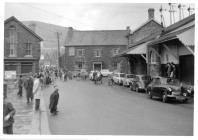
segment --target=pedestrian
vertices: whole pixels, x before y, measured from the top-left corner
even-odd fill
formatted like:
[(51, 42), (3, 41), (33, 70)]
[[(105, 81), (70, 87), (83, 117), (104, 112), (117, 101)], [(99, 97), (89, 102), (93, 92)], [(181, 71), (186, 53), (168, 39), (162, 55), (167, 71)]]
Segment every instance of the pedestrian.
[(65, 72), (64, 75), (64, 81), (67, 81), (67, 72)]
[(15, 110), (11, 102), (8, 101), (6, 95), (5, 97), (6, 93), (4, 93), (3, 106), (3, 133), (6, 134), (13, 134), (13, 130), (14, 116), (16, 111)]
[(41, 86), (40, 79), (40, 75), (37, 74), (36, 76), (35, 74), (35, 78), (33, 87), (33, 91), (35, 102), (35, 110), (39, 110), (40, 105), (41, 93)]
[(167, 77), (171, 78), (170, 77), (172, 69), (171, 64), (169, 63), (167, 63)]
[(172, 69), (172, 73), (171, 77), (174, 78), (176, 78), (176, 67), (174, 63), (172, 61), (171, 65)]
[(49, 105), (50, 113), (56, 115), (57, 113), (57, 106), (59, 99), (59, 94), (57, 86), (54, 86), (55, 90), (53, 92), (50, 96), (50, 104)]
[(17, 94), (17, 95), (22, 96), (23, 88), (23, 84), (22, 75), (19, 76), (18, 85), (19, 90)]
[(26, 95), (27, 101), (27, 103), (28, 105), (31, 99), (31, 103), (33, 100), (33, 86), (34, 84), (33, 77), (30, 76), (27, 81)]

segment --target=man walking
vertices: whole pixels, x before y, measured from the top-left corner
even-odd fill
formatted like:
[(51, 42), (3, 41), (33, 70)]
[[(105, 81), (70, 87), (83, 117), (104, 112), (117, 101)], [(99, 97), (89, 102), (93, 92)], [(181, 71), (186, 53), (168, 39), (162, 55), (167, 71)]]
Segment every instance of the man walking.
[(30, 99), (32, 103), (33, 97), (33, 84), (34, 86), (33, 78), (30, 76), (27, 81), (27, 86), (26, 93), (27, 103), (28, 105), (30, 101)]
[(59, 95), (57, 86), (54, 86), (55, 90), (54, 91), (50, 96), (50, 102), (49, 106), (50, 112), (51, 113), (55, 115), (57, 114), (57, 106), (59, 98)]
[(18, 89), (19, 87), (18, 95), (21, 96), (22, 96), (23, 84), (22, 75), (20, 75), (18, 82)]

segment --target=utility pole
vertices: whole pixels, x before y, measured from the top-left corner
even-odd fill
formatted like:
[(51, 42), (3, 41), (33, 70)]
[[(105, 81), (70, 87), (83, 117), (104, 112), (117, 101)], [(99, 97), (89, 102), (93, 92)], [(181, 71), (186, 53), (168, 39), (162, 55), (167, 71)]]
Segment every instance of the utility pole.
[(58, 58), (57, 57), (58, 64), (58, 70), (60, 70), (60, 59), (59, 61), (60, 55), (60, 37), (61, 33), (58, 32), (56, 33), (57, 37), (57, 43), (58, 47), (57, 45), (58, 49), (57, 47), (58, 52), (57, 50)]
[(162, 26), (165, 27), (165, 22), (164, 18), (163, 11), (166, 11), (166, 9), (163, 9), (162, 4), (161, 7), (159, 10), (160, 11), (161, 23)]

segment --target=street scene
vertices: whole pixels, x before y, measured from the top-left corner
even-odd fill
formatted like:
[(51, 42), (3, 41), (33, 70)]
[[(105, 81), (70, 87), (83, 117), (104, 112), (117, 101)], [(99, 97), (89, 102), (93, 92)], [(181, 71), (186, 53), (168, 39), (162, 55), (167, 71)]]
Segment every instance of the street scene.
[[(195, 8), (194, 4), (171, 3), (141, 3), (143, 4), (133, 3), (90, 3), (82, 4), (58, 3), (54, 4), (46, 3), (5, 3), (5, 9), (4, 32), (4, 67), (3, 112), (3, 134), (6, 135), (82, 135), (107, 135), (148, 136), (194, 136), (194, 72), (195, 22)], [(23, 13), (24, 10), (29, 10), (31, 13)]]

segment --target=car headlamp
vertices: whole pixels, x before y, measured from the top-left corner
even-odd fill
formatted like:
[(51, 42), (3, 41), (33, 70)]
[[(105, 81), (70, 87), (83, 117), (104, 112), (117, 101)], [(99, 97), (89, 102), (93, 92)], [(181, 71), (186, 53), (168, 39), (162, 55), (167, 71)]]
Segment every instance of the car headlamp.
[(187, 93), (183, 93), (183, 96), (187, 97)]
[(171, 92), (173, 90), (169, 87), (168, 86), (168, 91)]
[(189, 93), (191, 93), (191, 90), (189, 89), (186, 91)]

